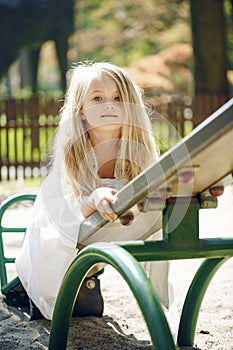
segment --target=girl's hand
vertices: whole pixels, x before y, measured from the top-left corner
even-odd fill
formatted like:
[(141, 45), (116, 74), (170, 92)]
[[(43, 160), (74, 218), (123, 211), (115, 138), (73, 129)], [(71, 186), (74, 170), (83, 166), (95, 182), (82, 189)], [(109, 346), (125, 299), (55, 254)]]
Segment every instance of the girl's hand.
[(111, 204), (115, 204), (117, 200), (117, 195), (116, 197), (117, 192), (115, 189), (107, 187), (99, 187), (93, 191), (86, 201), (85, 201), (87, 205), (96, 210), (98, 210), (101, 215), (105, 220), (109, 221), (113, 221), (117, 219), (118, 215), (114, 213), (111, 207)]

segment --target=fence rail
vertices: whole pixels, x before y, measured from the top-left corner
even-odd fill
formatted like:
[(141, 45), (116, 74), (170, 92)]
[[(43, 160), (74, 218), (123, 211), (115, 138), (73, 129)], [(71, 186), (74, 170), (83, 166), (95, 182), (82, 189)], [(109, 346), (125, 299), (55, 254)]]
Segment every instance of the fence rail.
[(6, 99), (0, 101), (0, 180), (5, 180), (40, 176), (46, 173), (47, 169), (43, 161), (46, 150), (51, 138), (54, 134), (58, 121), (58, 114), (61, 107), (61, 102), (43, 95), (34, 95), (28, 99)]
[[(44, 176), (47, 172), (48, 151), (50, 147), (58, 123), (59, 115), (59, 111), (62, 106), (62, 101), (43, 95), (34, 95), (27, 99), (13, 99), (9, 98), (0, 100), (0, 181), (4, 180)], [(195, 100), (188, 96), (166, 95), (155, 97), (151, 100), (151, 119), (156, 139), (162, 152), (166, 151), (180, 139), (188, 133), (216, 109), (227, 101), (227, 96), (216, 94), (206, 95), (197, 96)]]

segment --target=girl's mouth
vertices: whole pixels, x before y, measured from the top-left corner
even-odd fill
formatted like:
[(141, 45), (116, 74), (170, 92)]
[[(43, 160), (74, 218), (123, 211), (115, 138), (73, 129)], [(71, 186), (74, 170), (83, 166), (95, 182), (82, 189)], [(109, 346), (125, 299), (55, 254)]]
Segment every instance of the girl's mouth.
[(110, 114), (105, 114), (100, 116), (103, 118), (116, 118), (117, 116), (118, 115)]

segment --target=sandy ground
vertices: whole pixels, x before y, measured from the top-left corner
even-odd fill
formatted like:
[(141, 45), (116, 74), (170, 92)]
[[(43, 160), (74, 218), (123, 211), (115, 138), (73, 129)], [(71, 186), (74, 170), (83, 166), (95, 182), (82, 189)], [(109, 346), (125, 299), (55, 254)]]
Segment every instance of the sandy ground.
[[(104, 318), (73, 318), (71, 323), (67, 350), (81, 349), (108, 349), (121, 350), (152, 349), (149, 335), (143, 318), (135, 300), (123, 279), (112, 267), (108, 266), (101, 278), (102, 291), (105, 303)], [(233, 350), (233, 280), (232, 276), (233, 266), (233, 259), (230, 259), (219, 269), (210, 284), (202, 304), (196, 329), (194, 346), (202, 350)], [(6, 350), (48, 349), (50, 322), (45, 320), (29, 322), (27, 316), (5, 305), (0, 299), (0, 350)], [(202, 210), (200, 216), (200, 229), (202, 237), (233, 236), (233, 187), (229, 186), (225, 190), (224, 194), (219, 198), (219, 204), (217, 209)], [(201, 263), (201, 259), (173, 261), (170, 274), (174, 289), (179, 314), (189, 285), (196, 270)], [(21, 223), (29, 218), (31, 207), (22, 206), (10, 210), (4, 217), (4, 225), (14, 222)], [(16, 254), (21, 241), (21, 237), (16, 239), (14, 233), (14, 237), (10, 237), (7, 243), (7, 249), (12, 256)], [(12, 276), (14, 272), (11, 267), (8, 273)]]

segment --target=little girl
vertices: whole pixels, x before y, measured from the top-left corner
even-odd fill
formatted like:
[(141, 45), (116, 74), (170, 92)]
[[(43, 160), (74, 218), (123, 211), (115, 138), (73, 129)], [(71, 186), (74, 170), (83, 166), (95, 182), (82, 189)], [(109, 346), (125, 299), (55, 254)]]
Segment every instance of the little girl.
[[(137, 216), (138, 212), (134, 207), (134, 220), (130, 226), (122, 226), (111, 205), (117, 201), (117, 191), (143, 171), (153, 162), (158, 160), (158, 153), (147, 112), (143, 102), (141, 89), (134, 84), (125, 71), (109, 63), (85, 63), (74, 68), (71, 80), (61, 112), (61, 118), (55, 142), (51, 171), (42, 184), (35, 203), (32, 221), (28, 228), (21, 253), (16, 261), (18, 275), (31, 301), (31, 318), (44, 317), (51, 320), (58, 291), (67, 268), (83, 246), (97, 241), (91, 237), (85, 242), (79, 241), (79, 229), (82, 221), (97, 210), (108, 223), (98, 231), (98, 242), (145, 239), (154, 234), (153, 240), (161, 237), (161, 214), (147, 213)], [(74, 309), (74, 316), (90, 315), (101, 316), (103, 312), (103, 302), (100, 291), (97, 270), (90, 271), (81, 288)], [(168, 282), (168, 262), (152, 262), (150, 269), (150, 277), (163, 305), (168, 309), (172, 302), (171, 288)]]

